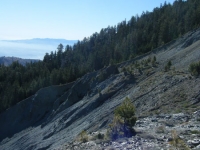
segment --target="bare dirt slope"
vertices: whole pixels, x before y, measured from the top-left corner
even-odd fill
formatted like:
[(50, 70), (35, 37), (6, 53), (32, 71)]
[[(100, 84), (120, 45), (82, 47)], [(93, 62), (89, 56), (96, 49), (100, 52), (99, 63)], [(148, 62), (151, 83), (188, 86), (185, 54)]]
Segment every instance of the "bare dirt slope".
[[(0, 114), (0, 149), (4, 150), (32, 149), (36, 150), (49, 149), (62, 149), (63, 145), (74, 140), (81, 131), (86, 130), (88, 133), (96, 131), (102, 131), (107, 128), (112, 119), (114, 110), (126, 97), (130, 98), (136, 107), (136, 113), (139, 118), (144, 117), (148, 118), (153, 115), (164, 114), (168, 114), (185, 113), (189, 115), (200, 109), (200, 78), (192, 77), (188, 70), (190, 63), (200, 61), (200, 29), (186, 34), (182, 37), (154, 50), (149, 53), (123, 63), (107, 67), (100, 70), (85, 75), (76, 81), (65, 85), (48, 87), (40, 90), (33, 96), (19, 103), (13, 107)], [(171, 60), (172, 64), (170, 71), (164, 72), (165, 65)], [(144, 123), (143, 131), (148, 128), (148, 124)], [(161, 143), (158, 143), (157, 147), (163, 147)], [(153, 62), (154, 55), (157, 60)], [(200, 130), (198, 126), (194, 130)]]

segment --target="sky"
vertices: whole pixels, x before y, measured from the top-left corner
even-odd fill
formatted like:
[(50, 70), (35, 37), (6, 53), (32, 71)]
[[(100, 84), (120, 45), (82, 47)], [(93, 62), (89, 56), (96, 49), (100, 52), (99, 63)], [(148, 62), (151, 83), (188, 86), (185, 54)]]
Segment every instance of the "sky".
[(44, 38), (51, 38), (73, 40), (81, 40), (85, 37), (90, 37), (93, 33), (98, 32), (103, 28), (116, 25), (120, 22), (126, 19), (127, 21), (137, 14), (140, 15), (143, 11), (147, 11), (151, 12), (155, 7), (160, 7), (160, 4), (165, 2), (173, 4), (174, 0), (0, 0), (0, 40), (17, 40), (21, 39)]
[(37, 40), (26, 40), (20, 41), (22, 40), (17, 41), (13, 41), (7, 40), (9, 41), (4, 41), (0, 40), (0, 57), (6, 56), (11, 57), (17, 57), (27, 59), (38, 59), (43, 60), (43, 58), (46, 53), (50, 53), (52, 51), (54, 52), (57, 48), (60, 43), (61, 43), (65, 46), (68, 45), (72, 45), (78, 41), (66, 41), (58, 39), (44, 40), (46, 39), (39, 39)]

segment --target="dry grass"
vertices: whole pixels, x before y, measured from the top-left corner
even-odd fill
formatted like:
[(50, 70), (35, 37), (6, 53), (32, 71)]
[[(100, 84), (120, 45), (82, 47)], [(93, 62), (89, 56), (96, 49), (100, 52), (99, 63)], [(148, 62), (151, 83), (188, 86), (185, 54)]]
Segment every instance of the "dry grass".
[(171, 131), (172, 137), (172, 141), (168, 142), (176, 149), (174, 150), (190, 150), (190, 149), (186, 143), (180, 138), (175, 130), (173, 130)]

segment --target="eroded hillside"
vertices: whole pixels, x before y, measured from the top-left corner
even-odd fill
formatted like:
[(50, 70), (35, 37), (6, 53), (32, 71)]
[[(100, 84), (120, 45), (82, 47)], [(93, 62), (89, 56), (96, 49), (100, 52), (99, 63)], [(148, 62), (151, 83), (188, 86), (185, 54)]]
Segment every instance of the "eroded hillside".
[[(168, 116), (179, 113), (184, 113), (190, 115), (194, 112), (200, 110), (200, 79), (192, 76), (188, 70), (190, 63), (199, 61), (200, 55), (200, 30), (196, 30), (188, 33), (182, 37), (152, 51), (146, 54), (120, 64), (109, 66), (97, 71), (87, 74), (73, 82), (65, 85), (53, 86), (41, 89), (36, 94), (12, 107), (0, 114), (0, 141), (0, 149), (56, 149), (63, 148), (63, 145), (73, 141), (81, 131), (85, 130), (89, 133), (106, 130), (113, 117), (113, 110), (128, 96), (136, 107), (136, 113), (139, 120), (137, 125), (143, 121), (142, 125), (142, 134), (150, 125), (140, 118), (147, 118), (148, 122), (148, 116), (150, 121), (154, 119), (150, 118), (153, 115), (168, 114)], [(199, 126), (195, 126), (194, 130), (200, 130)], [(183, 124), (189, 121), (181, 119)], [(171, 65), (167, 68), (165, 67), (171, 61)], [(166, 138), (170, 138), (168, 133), (166, 133)], [(199, 133), (194, 137), (199, 139)], [(159, 139), (155, 134), (153, 139)], [(157, 148), (163, 144), (158, 143)], [(193, 140), (187, 138), (183, 140)], [(144, 139), (149, 136), (143, 136)], [(163, 141), (164, 145), (167, 144)]]

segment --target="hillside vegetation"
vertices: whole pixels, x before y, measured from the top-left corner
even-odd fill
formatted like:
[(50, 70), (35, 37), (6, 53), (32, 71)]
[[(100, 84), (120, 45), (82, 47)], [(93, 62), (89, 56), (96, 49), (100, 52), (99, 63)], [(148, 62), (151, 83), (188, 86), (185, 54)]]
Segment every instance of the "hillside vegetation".
[(24, 66), (16, 62), (7, 67), (3, 65), (0, 66), (0, 112), (1, 112), (20, 101), (34, 94), (38, 90), (43, 87), (54, 85), (62, 84), (73, 81), (85, 74), (102, 68), (111, 64), (115, 64), (134, 58), (139, 55), (146, 53), (181, 36), (185, 33), (200, 26), (200, 1), (196, 0), (189, 0), (185, 1), (181, 0), (176, 0), (173, 5), (165, 3), (161, 4), (159, 8), (155, 8), (152, 12), (143, 12), (141, 16), (136, 15), (127, 21), (125, 20), (119, 23), (115, 26), (109, 26), (103, 29), (98, 34), (97, 32), (90, 36), (78, 42), (72, 46), (64, 46), (60, 44), (55, 52), (46, 53), (42, 62), (34, 63)]
[[(188, 32), (180, 38), (169, 43), (150, 52), (121, 63), (105, 67), (99, 70), (88, 73), (77, 79), (76, 81), (66, 84), (51, 86), (38, 90), (35, 94), (13, 106), (0, 114), (0, 150), (27, 149), (33, 149), (35, 150), (48, 149), (64, 150), (69, 149), (98, 149), (147, 149), (173, 149), (177, 148), (184, 149), (188, 148), (198, 149), (200, 145), (200, 127), (199, 123), (200, 119), (200, 84), (200, 77), (191, 75), (188, 69), (192, 61), (198, 69), (200, 54), (200, 29)], [(167, 70), (164, 69), (167, 65)]]

